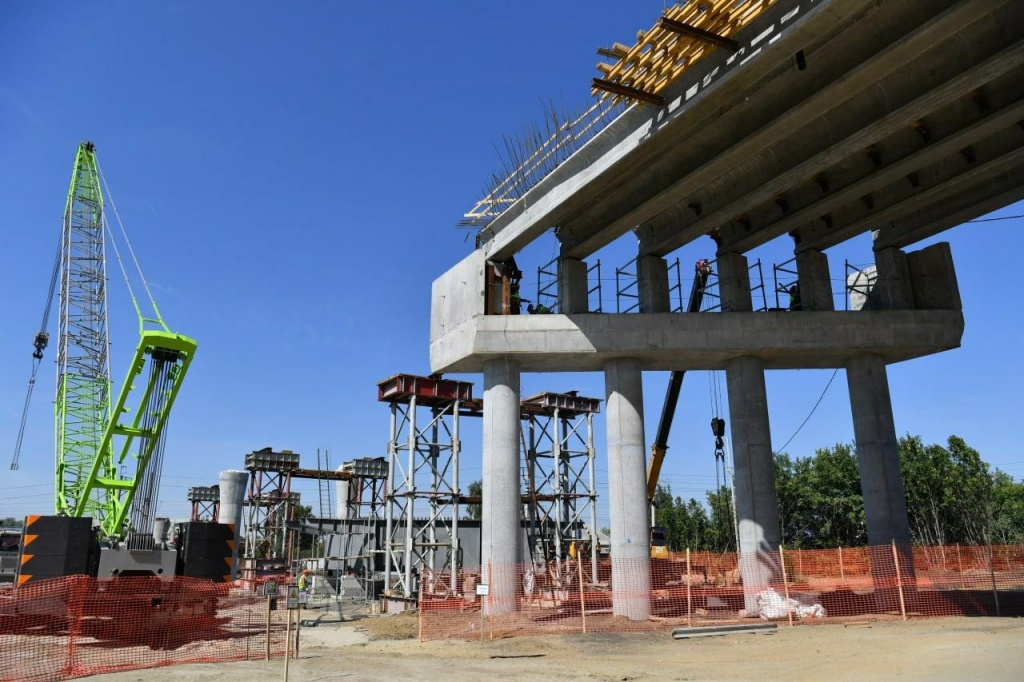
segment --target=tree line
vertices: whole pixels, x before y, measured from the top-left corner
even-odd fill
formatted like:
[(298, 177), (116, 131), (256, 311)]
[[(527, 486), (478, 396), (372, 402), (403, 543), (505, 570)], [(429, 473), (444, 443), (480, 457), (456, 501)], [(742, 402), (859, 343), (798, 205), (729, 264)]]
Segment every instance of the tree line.
[[(907, 435), (899, 440), (899, 457), (913, 543), (925, 545), (971, 544), (1024, 544), (1024, 483), (997, 469), (993, 472), (977, 451), (956, 436), (950, 436), (945, 445), (925, 444), (920, 437)], [(774, 453), (774, 464), (783, 546), (808, 549), (862, 546), (868, 543), (856, 450), (854, 445), (838, 444), (830, 448), (817, 449), (811, 457), (795, 458), (785, 453)], [(735, 551), (736, 541), (731, 495), (725, 487), (707, 493), (705, 502), (673, 496), (669, 485), (659, 485), (654, 499), (658, 525), (665, 528), (669, 545), (673, 550)]]

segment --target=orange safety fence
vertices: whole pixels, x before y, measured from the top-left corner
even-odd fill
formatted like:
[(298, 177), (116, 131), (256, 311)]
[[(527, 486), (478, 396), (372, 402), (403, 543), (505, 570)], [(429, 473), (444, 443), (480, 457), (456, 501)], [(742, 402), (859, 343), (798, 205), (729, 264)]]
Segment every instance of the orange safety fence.
[(287, 612), (282, 598), (279, 610), (268, 611), (268, 599), (229, 583), (216, 584), (206, 580), (180, 577), (168, 582), (152, 577), (122, 577), (105, 581), (79, 575), (32, 582), (0, 593), (0, 680), (20, 680), (46, 682), (103, 673), (154, 667), (180, 663), (252, 660), (284, 656)]
[(494, 565), (461, 570), (453, 581), (450, 573), (425, 573), (420, 583), (419, 640), (471, 639), (575, 633), (661, 631), (672, 627), (735, 624), (762, 618), (787, 623), (805, 623), (954, 616), (1024, 616), (1024, 546), (994, 546), (899, 547), (890, 545), (822, 550), (782, 550), (745, 557), (742, 567), (735, 553), (675, 553), (666, 559), (599, 559), (595, 566), (587, 559), (535, 564)]

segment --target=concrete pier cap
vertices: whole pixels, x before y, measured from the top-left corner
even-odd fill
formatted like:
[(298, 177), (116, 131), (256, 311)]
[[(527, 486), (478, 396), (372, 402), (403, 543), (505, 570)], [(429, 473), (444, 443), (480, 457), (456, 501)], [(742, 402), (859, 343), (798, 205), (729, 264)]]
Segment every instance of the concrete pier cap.
[(955, 305), (896, 310), (769, 312), (728, 312), (698, 315), (662, 312), (617, 314), (597, 313), (534, 315), (485, 315), (485, 255), (479, 249), (432, 283), (430, 361), (432, 373), (483, 373), (486, 363), (498, 359), (514, 359), (522, 372), (603, 372), (608, 363), (623, 357), (635, 358), (642, 371), (721, 370), (735, 357), (755, 357), (762, 361), (765, 369), (842, 368), (849, 358), (867, 354), (877, 355), (890, 364), (959, 347), (965, 325), (962, 311)]

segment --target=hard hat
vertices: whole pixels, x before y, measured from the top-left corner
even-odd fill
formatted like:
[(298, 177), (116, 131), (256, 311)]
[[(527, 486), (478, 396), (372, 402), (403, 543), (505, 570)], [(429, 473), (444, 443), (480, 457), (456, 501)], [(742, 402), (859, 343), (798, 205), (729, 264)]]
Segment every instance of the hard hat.
[(303, 574), (307, 574), (309, 573), (309, 569), (307, 568), (303, 568), (302, 571)]

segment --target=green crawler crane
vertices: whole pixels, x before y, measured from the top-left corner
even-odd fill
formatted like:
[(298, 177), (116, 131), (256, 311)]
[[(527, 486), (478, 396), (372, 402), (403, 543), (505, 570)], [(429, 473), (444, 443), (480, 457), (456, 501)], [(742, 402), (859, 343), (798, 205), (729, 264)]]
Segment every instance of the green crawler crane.
[[(121, 537), (127, 529), (148, 533), (154, 520), (168, 415), (196, 350), (195, 340), (170, 332), (150, 296), (154, 315), (144, 318), (133, 294), (132, 299), (139, 316), (140, 341), (120, 392), (112, 404), (108, 356), (104, 204), (94, 144), (84, 141), (79, 147), (66, 204), (60, 255), (60, 324), (55, 412), (56, 480), (56, 514), (74, 517), (93, 517), (101, 537)], [(147, 322), (159, 326), (158, 330), (146, 330)]]

